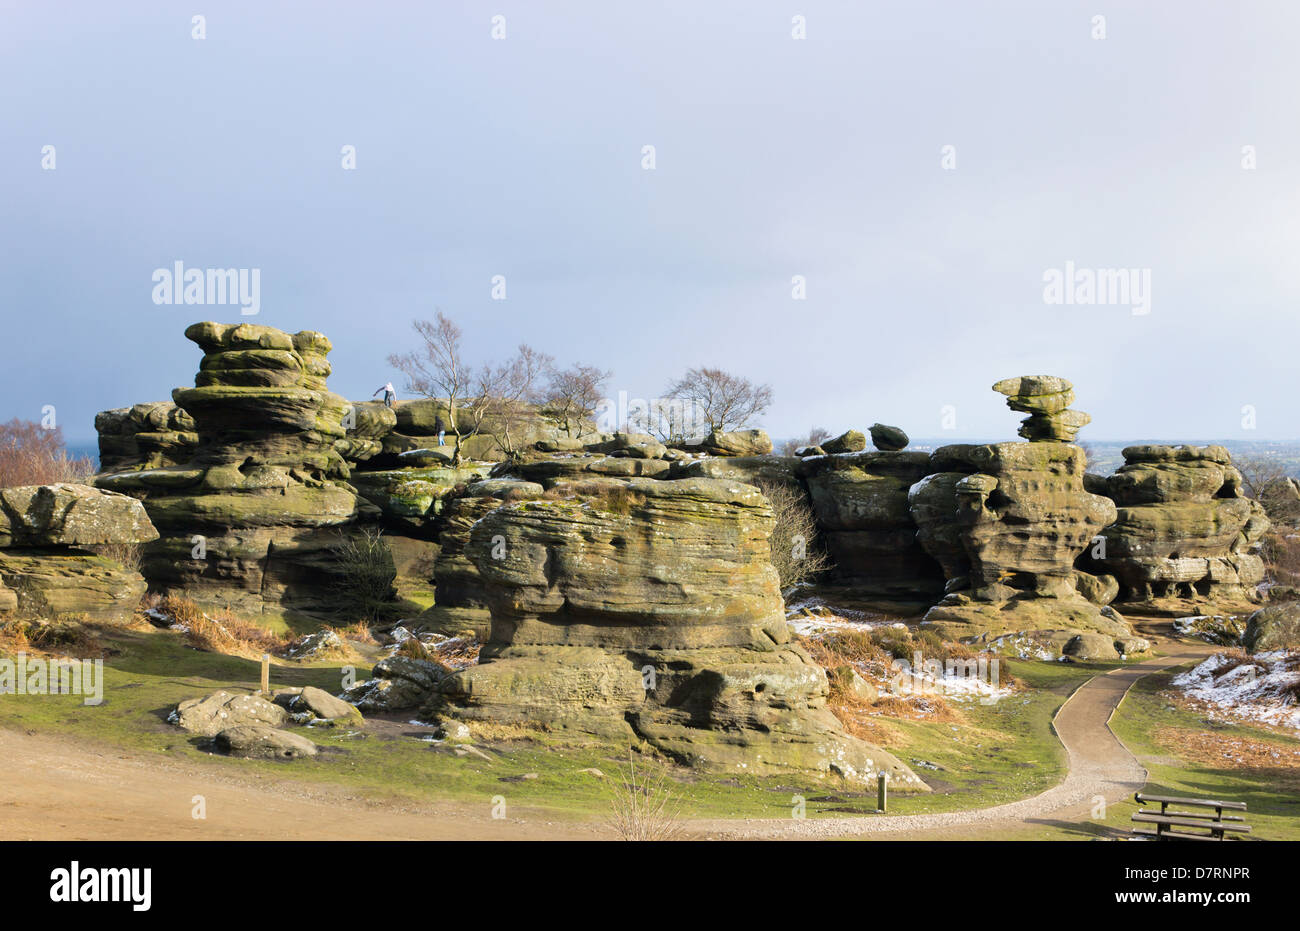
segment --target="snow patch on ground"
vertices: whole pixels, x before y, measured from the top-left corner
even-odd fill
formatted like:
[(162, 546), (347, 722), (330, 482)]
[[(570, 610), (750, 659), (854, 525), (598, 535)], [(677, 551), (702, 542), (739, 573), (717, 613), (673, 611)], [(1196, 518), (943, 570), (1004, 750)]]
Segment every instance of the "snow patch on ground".
[(1262, 723), (1300, 731), (1300, 652), (1278, 651), (1258, 654), (1246, 662), (1223, 652), (1210, 657), (1194, 668), (1175, 677), (1172, 684), (1190, 698), (1206, 707), (1214, 717), (1246, 722)]

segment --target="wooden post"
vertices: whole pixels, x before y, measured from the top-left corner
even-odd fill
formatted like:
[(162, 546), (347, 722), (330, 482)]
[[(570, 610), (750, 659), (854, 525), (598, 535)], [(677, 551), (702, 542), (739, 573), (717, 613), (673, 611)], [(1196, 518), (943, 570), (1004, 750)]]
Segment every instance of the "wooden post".
[(270, 695), (269, 684), (270, 655), (265, 652), (262, 657), (261, 668), (261, 691), (263, 695)]
[(887, 803), (887, 787), (888, 775), (884, 771), (878, 774), (878, 811), (882, 813), (886, 811)]

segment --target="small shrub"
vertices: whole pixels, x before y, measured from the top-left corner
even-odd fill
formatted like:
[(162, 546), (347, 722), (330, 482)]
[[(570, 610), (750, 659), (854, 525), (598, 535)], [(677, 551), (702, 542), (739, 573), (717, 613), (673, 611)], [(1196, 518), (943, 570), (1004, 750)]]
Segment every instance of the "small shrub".
[(143, 560), (143, 554), (142, 545), (135, 543), (111, 543), (87, 547), (101, 557), (114, 561), (129, 571), (140, 572)]
[(679, 804), (673, 791), (667, 767), (660, 762), (644, 763), (638, 768), (634, 755), (630, 751), (627, 768), (620, 767), (620, 778), (614, 785), (609, 823), (621, 839), (631, 841), (662, 841), (682, 838), (684, 832), (679, 813)]
[(350, 533), (340, 532), (339, 541), (333, 548), (338, 573), (332, 586), (343, 610), (374, 622), (393, 609), (397, 598), (395, 584), (397, 573), (391, 550), (380, 529), (365, 528)]
[(0, 425), (0, 487), (11, 487), (69, 482), (74, 483), (83, 482), (94, 473), (93, 463), (87, 458), (73, 458), (68, 455), (60, 427), (46, 428), (35, 422), (15, 419)]
[(772, 564), (777, 570), (782, 590), (786, 591), (803, 583), (813, 581), (830, 567), (830, 559), (821, 548), (815, 516), (806, 498), (795, 489), (785, 484), (758, 482), (758, 486), (769, 502), (775, 521), (769, 540)]

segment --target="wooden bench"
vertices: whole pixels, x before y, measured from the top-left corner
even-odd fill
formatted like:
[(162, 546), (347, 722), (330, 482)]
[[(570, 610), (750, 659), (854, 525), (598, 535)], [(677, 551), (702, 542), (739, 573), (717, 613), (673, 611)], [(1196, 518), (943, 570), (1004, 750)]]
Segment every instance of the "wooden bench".
[[(1196, 840), (1223, 841), (1231, 835), (1249, 833), (1251, 829), (1240, 815), (1223, 814), (1226, 811), (1247, 811), (1246, 803), (1152, 795), (1137, 792), (1134, 799), (1141, 804), (1160, 804), (1160, 813), (1143, 809), (1132, 816), (1134, 822), (1155, 825), (1154, 829), (1133, 828), (1132, 833), (1139, 836), (1152, 837), (1158, 840)], [(1169, 810), (1171, 805), (1186, 808), (1190, 807), (1213, 808), (1215, 813)]]

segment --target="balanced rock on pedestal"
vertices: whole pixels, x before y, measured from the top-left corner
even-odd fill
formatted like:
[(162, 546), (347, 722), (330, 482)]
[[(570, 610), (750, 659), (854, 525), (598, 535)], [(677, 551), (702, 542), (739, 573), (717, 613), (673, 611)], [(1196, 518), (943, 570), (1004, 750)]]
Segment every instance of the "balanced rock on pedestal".
[(922, 545), (944, 566), (949, 578), (949, 594), (927, 613), (922, 626), (936, 628), (942, 636), (955, 639), (1020, 631), (1051, 630), (1094, 631), (1118, 637), (1132, 634), (1125, 621), (1110, 608), (1089, 600), (1084, 593), (1105, 593), (1106, 585), (1083, 583), (1074, 562), (1101, 529), (1115, 519), (1113, 502), (1084, 490), (1085, 455), (1079, 447), (1061, 442), (942, 446), (931, 455), (937, 472), (913, 487), (911, 496)]
[(909, 489), (909, 504), (921, 545), (942, 565), (947, 579), (944, 598), (926, 614), (922, 624), (949, 638), (995, 637), (1005, 633), (1034, 631), (1093, 632), (1120, 639), (1132, 635), (1128, 625), (1108, 604), (1119, 587), (1113, 578), (1076, 570), (1075, 561), (1103, 527), (1113, 522), (1116, 511), (1113, 502), (1084, 488), (1086, 457), (1081, 447), (1060, 440), (1087, 422), (1087, 416), (1067, 409), (1075, 397), (1069, 381), (1053, 376), (1026, 376), (1000, 381), (993, 388), (1007, 396), (1010, 408), (1031, 413), (1019, 431), (1032, 442), (945, 446), (934, 451), (928, 475)]
[(993, 385), (993, 390), (1007, 396), (1010, 409), (1030, 414), (1022, 423), (1017, 434), (1032, 442), (1073, 442), (1079, 430), (1092, 420), (1086, 413), (1068, 409), (1075, 397), (1072, 384), (1066, 379), (1056, 376), (1035, 375), (1005, 379)]

